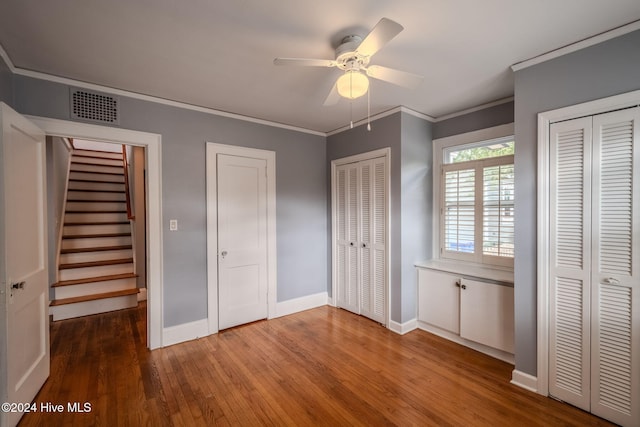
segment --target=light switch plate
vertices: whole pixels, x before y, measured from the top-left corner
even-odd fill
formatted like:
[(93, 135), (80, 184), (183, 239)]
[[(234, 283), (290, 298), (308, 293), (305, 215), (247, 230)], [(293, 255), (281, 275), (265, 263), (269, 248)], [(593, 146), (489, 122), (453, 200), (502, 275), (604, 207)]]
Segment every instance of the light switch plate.
[(177, 231), (178, 227), (178, 223), (177, 219), (171, 219), (170, 222), (169, 227), (170, 225), (170, 231)]

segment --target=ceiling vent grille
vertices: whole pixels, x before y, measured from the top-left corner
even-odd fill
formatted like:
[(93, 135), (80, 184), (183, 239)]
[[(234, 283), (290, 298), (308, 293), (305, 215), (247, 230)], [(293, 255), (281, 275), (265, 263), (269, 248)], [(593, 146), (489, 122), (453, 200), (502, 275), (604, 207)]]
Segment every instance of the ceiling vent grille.
[(70, 101), (71, 99), (71, 118), (86, 121), (105, 123), (118, 124), (119, 120), (118, 107), (118, 98), (107, 94), (82, 89), (77, 89), (71, 88)]

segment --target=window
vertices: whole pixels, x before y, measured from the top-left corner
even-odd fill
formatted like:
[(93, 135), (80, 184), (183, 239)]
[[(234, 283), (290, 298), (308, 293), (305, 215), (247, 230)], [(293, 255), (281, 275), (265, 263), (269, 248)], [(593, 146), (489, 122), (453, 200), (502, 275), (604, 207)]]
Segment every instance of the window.
[(514, 253), (514, 167), (513, 163), (514, 141), (512, 136), (499, 138), (463, 144), (453, 144), (440, 147), (439, 162), (440, 176), (438, 193), (440, 194), (439, 209), (440, 225), (439, 257), (463, 260), (492, 265), (512, 266)]

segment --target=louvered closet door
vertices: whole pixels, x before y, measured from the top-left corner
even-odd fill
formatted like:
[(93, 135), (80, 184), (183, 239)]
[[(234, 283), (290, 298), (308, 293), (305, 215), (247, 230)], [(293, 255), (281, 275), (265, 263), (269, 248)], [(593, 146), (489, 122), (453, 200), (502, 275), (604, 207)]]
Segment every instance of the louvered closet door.
[(550, 175), (555, 182), (550, 189), (550, 281), (549, 370), (549, 393), (553, 396), (588, 411), (590, 406), (590, 359), (589, 355), (590, 341), (590, 247), (591, 181), (590, 177), (591, 161), (591, 117), (552, 124), (550, 130)]
[(368, 161), (361, 162), (360, 171), (360, 204), (361, 220), (360, 224), (361, 296), (361, 314), (381, 323), (385, 323), (385, 279), (386, 275), (385, 258), (385, 227), (386, 221), (385, 202), (386, 191), (385, 158), (379, 158)]
[(359, 239), (358, 232), (358, 216), (359, 212), (358, 193), (358, 164), (354, 163), (336, 167), (336, 181), (337, 211), (336, 215), (337, 233), (337, 252), (336, 256), (337, 268), (337, 290), (338, 296), (337, 305), (348, 310), (359, 314), (359, 276), (358, 272), (359, 256), (358, 243)]
[(640, 109), (636, 108), (595, 116), (593, 126), (593, 209), (592, 287), (591, 412), (622, 425), (640, 425), (640, 205)]

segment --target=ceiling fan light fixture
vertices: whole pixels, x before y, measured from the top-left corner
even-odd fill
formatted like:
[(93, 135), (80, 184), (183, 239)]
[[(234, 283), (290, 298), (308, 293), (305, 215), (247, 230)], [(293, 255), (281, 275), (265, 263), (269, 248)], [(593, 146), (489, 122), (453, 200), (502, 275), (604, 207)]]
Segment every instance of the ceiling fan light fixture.
[(336, 83), (336, 87), (339, 94), (341, 96), (348, 99), (356, 99), (366, 94), (369, 87), (369, 80), (367, 76), (358, 70), (349, 70), (339, 77)]

